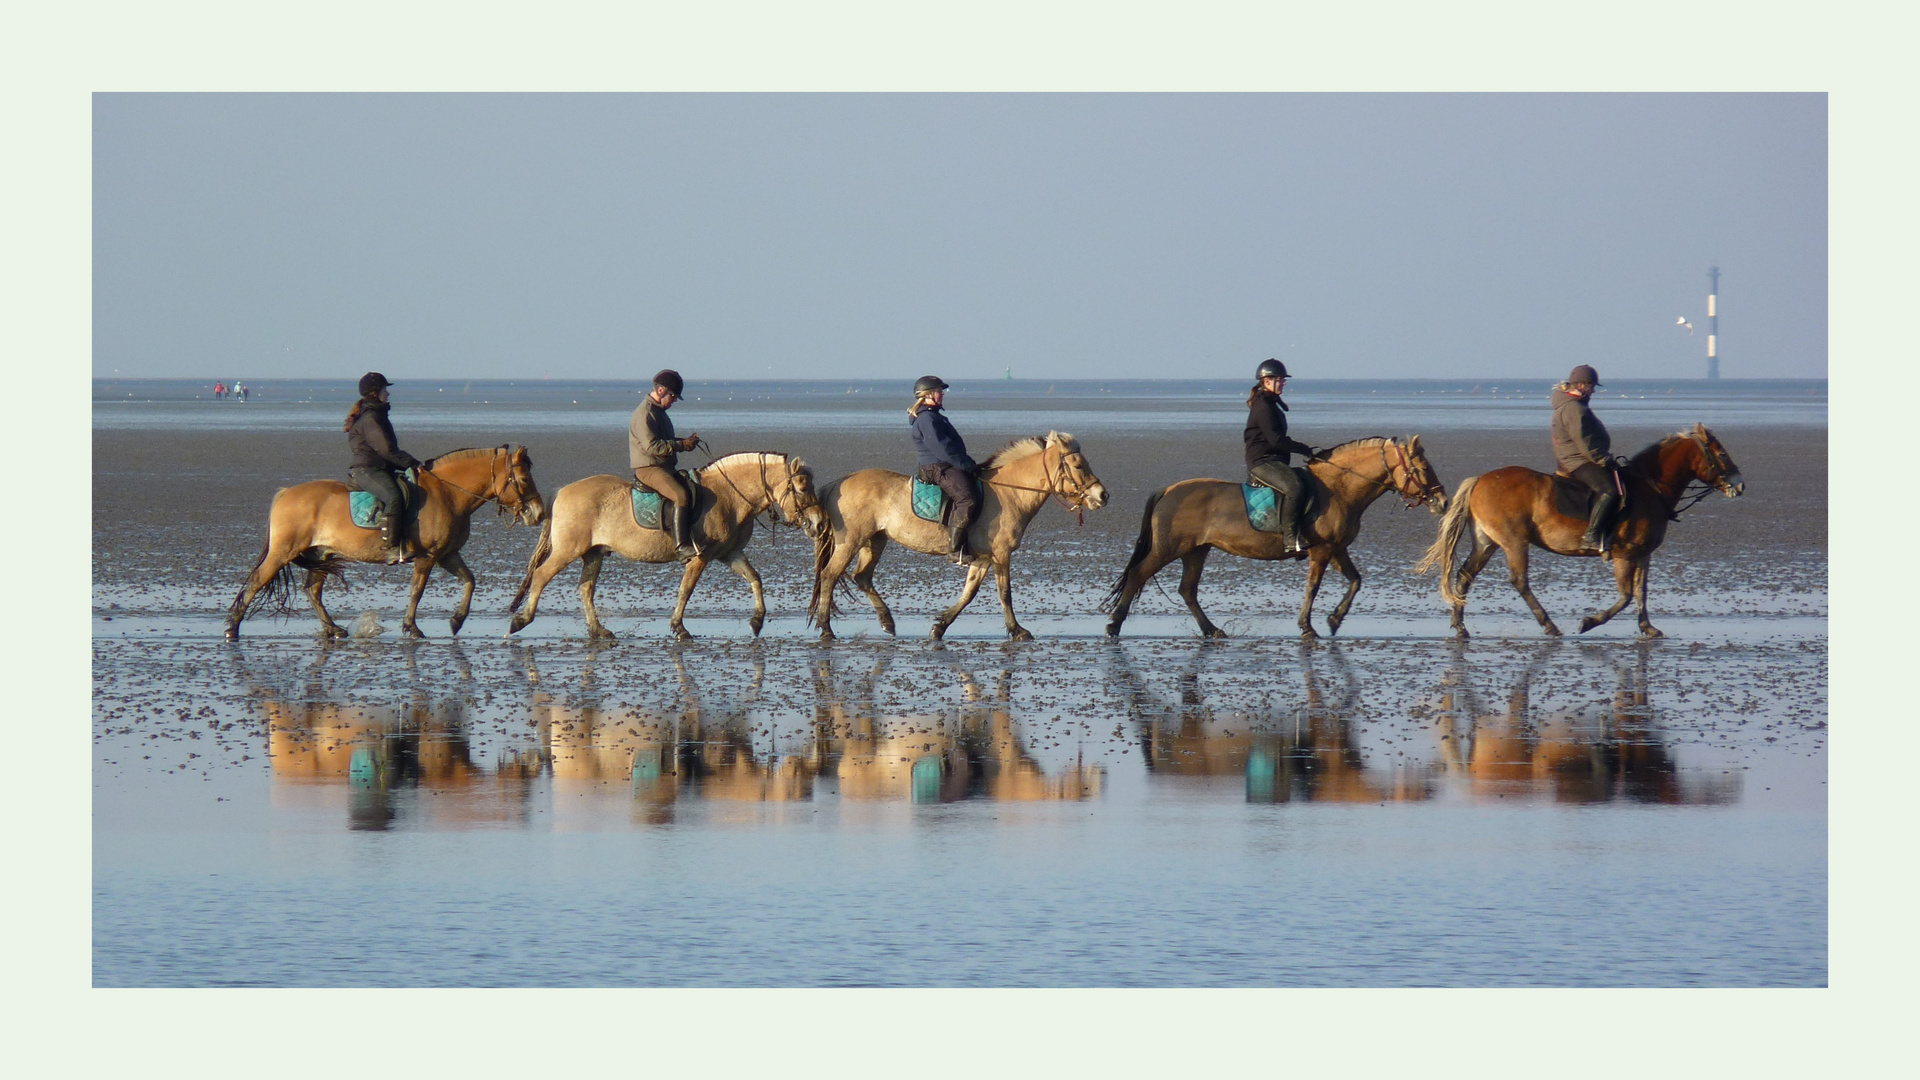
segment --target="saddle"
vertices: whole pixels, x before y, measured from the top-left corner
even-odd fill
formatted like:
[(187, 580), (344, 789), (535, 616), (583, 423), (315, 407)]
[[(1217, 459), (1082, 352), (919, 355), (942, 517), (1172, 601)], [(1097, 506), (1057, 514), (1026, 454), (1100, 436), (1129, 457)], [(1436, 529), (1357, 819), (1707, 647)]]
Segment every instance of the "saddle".
[[(374, 493), (358, 489), (348, 480), (350, 518), (356, 527), (371, 529), (378, 528), (376, 521), (380, 505)], [(415, 518), (424, 499), (424, 493), (417, 484), (417, 470), (409, 468), (399, 480), (406, 494), (405, 507), (396, 528), (403, 528)]]
[[(1281, 532), (1282, 528), (1278, 491), (1264, 484), (1243, 481), (1241, 488), (1250, 527), (1261, 532)], [(1302, 525), (1309, 521), (1317, 507), (1317, 496), (1311, 484), (1309, 471), (1302, 467), (1290, 467), (1300, 480), (1301, 500), (1297, 520)]]
[[(1597, 495), (1584, 484), (1561, 471), (1554, 475), (1554, 502), (1557, 513), (1586, 522)], [(1609, 519), (1602, 523), (1603, 532), (1610, 532), (1613, 525), (1629, 508), (1630, 498), (1618, 468), (1609, 468), (1609, 474), (1621, 499)]]
[[(952, 508), (951, 498), (938, 485), (925, 483), (917, 474), (912, 476), (910, 497), (912, 510), (915, 516), (923, 520), (947, 526)], [(977, 501), (984, 499), (980, 481), (977, 477), (972, 480)]]
[[(672, 505), (664, 496), (634, 480), (631, 484), (633, 514), (636, 525), (644, 529), (671, 531), (666, 507)], [(677, 474), (695, 495), (694, 513), (698, 514), (698, 496), (700, 488), (688, 470), (679, 470)]]

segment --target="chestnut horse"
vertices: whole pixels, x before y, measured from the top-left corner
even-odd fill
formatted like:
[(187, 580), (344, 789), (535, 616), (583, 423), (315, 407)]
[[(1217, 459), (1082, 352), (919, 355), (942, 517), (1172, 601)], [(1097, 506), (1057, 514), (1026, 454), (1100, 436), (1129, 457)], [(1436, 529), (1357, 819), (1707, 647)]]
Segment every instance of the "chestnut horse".
[[(457, 635), (469, 611), (476, 579), (458, 552), (469, 536), (471, 515), (490, 500), (528, 526), (545, 520), (545, 506), (532, 477), (530, 456), (524, 446), (504, 446), (456, 450), (427, 461), (418, 472), (419, 506), (405, 534), (422, 553), (414, 559), (412, 585), (401, 629), (408, 637), (424, 637), (415, 622), (418, 602), (436, 565), (457, 576), (463, 592), (449, 626)], [(292, 567), (307, 570), (305, 590), (327, 637), (346, 637), (348, 632), (333, 621), (321, 601), (327, 579), (340, 576), (346, 562), (387, 563), (387, 553), (378, 528), (361, 528), (351, 522), (347, 485), (335, 480), (316, 480), (278, 490), (271, 504), (268, 539), (258, 560), (228, 612), (225, 637), (237, 641), (240, 622), (260, 604), (275, 598), (283, 608), (292, 586)]]
[(1306, 549), (1284, 550), (1280, 534), (1255, 530), (1249, 522), (1240, 483), (1213, 479), (1182, 480), (1149, 496), (1133, 555), (1101, 607), (1112, 614), (1105, 632), (1116, 638), (1136, 596), (1159, 570), (1178, 558), (1185, 563), (1179, 592), (1206, 638), (1224, 638), (1229, 635), (1210, 621), (1198, 602), (1198, 586), (1208, 555), (1216, 548), (1236, 556), (1258, 560), (1307, 559), (1305, 594), (1298, 621), (1303, 638), (1317, 638), (1311, 623), (1312, 606), (1330, 560), (1347, 579), (1347, 590), (1328, 618), (1329, 636), (1337, 633), (1362, 582), (1347, 550), (1358, 534), (1361, 515), (1374, 500), (1392, 489), (1411, 506), (1425, 503), (1436, 515), (1447, 501), (1443, 486), (1415, 435), (1404, 441), (1375, 436), (1338, 445), (1308, 463), (1309, 490), (1321, 508), (1311, 521), (1303, 521), (1299, 529)]
[[(1460, 638), (1469, 637), (1463, 618), (1468, 589), (1496, 549), (1505, 553), (1510, 581), (1548, 635), (1562, 634), (1531, 591), (1528, 582), (1528, 545), (1571, 557), (1601, 555), (1581, 548), (1587, 519), (1561, 514), (1556, 507), (1555, 477), (1520, 466), (1509, 466), (1463, 481), (1441, 523), (1438, 537), (1416, 568), (1421, 574), (1441, 569), (1440, 592), (1452, 610), (1451, 627)], [(1620, 474), (1627, 488), (1627, 506), (1609, 529), (1611, 560), (1620, 598), (1611, 608), (1585, 616), (1579, 627), (1581, 634), (1608, 621), (1637, 596), (1639, 629), (1645, 637), (1663, 636), (1650, 622), (1647, 604), (1647, 566), (1652, 553), (1662, 544), (1669, 521), (1678, 519), (1683, 492), (1696, 481), (1708, 486), (1693, 501), (1716, 489), (1731, 499), (1743, 493), (1744, 483), (1737, 467), (1718, 439), (1698, 422), (1692, 430), (1672, 434), (1633, 456)], [(1473, 529), (1473, 549), (1456, 573), (1452, 561), (1458, 542), (1470, 523)]]
[[(753, 599), (751, 630), (757, 636), (763, 627), (765, 608), (761, 578), (744, 553), (759, 514), (798, 525), (811, 537), (825, 529), (813, 485), (813, 472), (801, 459), (776, 452), (739, 452), (716, 458), (693, 473), (699, 514), (694, 529), (698, 553), (686, 563), (669, 626), (680, 640), (693, 637), (682, 625), (688, 600), (707, 565), (723, 561), (750, 585)], [(515, 633), (534, 621), (540, 596), (553, 577), (577, 559), (582, 566), (579, 588), (589, 637), (610, 639), (616, 636), (600, 622), (593, 601), (602, 561), (610, 551), (639, 562), (664, 563), (677, 560), (671, 532), (639, 526), (634, 519), (631, 478), (602, 474), (573, 482), (556, 491), (552, 514), (529, 561), (527, 572), (509, 608), (515, 612), (507, 633)]]
[[(1051, 496), (1077, 511), (1102, 507), (1108, 495), (1072, 436), (1052, 430), (1045, 436), (1018, 440), (989, 457), (980, 469), (984, 499), (968, 538), (975, 554), (957, 601), (935, 618), (930, 636), (937, 641), (975, 596), (990, 568), (995, 575), (1009, 640), (1027, 641), (1033, 636), (1018, 623), (1012, 608), (1010, 560), (1032, 518)], [(892, 613), (872, 583), (872, 573), (890, 538), (923, 554), (945, 556), (950, 548), (947, 527), (915, 516), (910, 505), (911, 478), (891, 470), (867, 468), (826, 485), (819, 500), (831, 527), (816, 539), (816, 573), (810, 609), (822, 640), (832, 640), (833, 589), (851, 566), (851, 578), (868, 597), (886, 634), (896, 632)]]

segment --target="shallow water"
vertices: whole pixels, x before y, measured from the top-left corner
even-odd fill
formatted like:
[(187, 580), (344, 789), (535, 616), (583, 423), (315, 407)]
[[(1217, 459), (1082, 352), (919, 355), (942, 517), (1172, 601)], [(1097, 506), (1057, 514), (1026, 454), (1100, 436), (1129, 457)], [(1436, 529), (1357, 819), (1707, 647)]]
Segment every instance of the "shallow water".
[[(258, 549), (266, 503), (276, 485), (340, 471), (336, 405), (315, 401), (311, 431), (226, 424), (248, 405), (172, 403), (182, 421), (95, 407), (93, 599), (93, 968), (95, 985), (1214, 985), (1825, 985), (1827, 981), (1827, 636), (1824, 391), (1807, 407), (1794, 386), (1727, 407), (1797, 416), (1742, 428), (1691, 397), (1685, 417), (1713, 424), (1744, 469), (1749, 495), (1704, 503), (1674, 527), (1650, 577), (1658, 642), (1636, 640), (1631, 611), (1583, 638), (1550, 642), (1495, 572), (1474, 590), (1471, 643), (1451, 642), (1432, 582), (1408, 569), (1434, 533), (1430, 514), (1377, 504), (1354, 551), (1366, 581), (1335, 643), (1298, 642), (1301, 566), (1215, 558), (1202, 597), (1232, 640), (1200, 642), (1168, 575), (1143, 594), (1117, 645), (1094, 609), (1130, 549), (1145, 493), (1183, 475), (1232, 473), (1238, 433), (1117, 426), (1082, 441), (1115, 502), (1079, 523), (1049, 507), (1015, 561), (1019, 617), (1041, 640), (1010, 646), (989, 589), (936, 646), (923, 636), (959, 583), (950, 563), (895, 553), (880, 571), (902, 638), (884, 639), (862, 599), (844, 597), (837, 644), (820, 646), (803, 616), (813, 552), (791, 529), (754, 539), (771, 612), (761, 641), (746, 629), (746, 588), (729, 573), (710, 577), (693, 597), (686, 645), (664, 638), (678, 568), (609, 564), (599, 602), (618, 642), (583, 641), (573, 571), (562, 573), (531, 628), (505, 641), (506, 607), (535, 535), (479, 518), (466, 552), (481, 584), (461, 638), (445, 634), (452, 587), (436, 579), (422, 603), (423, 643), (397, 637), (404, 568), (358, 568), (330, 604), (359, 637), (328, 644), (308, 613), (250, 620), (239, 645), (218, 640), (226, 604)], [(422, 453), (513, 438), (532, 447), (543, 492), (624, 461), (624, 420), (579, 427), (550, 401), (521, 401), (532, 426), (515, 430), (492, 405), (395, 412), (404, 444)], [(805, 454), (825, 478), (899, 457), (899, 435), (846, 424), (787, 430), (785, 408), (702, 414), (691, 401), (676, 412), (727, 450), (766, 443)], [(1539, 432), (1444, 424), (1426, 442), (1444, 481), (1540, 455)], [(1533, 584), (1562, 624), (1612, 598), (1611, 576), (1594, 560), (1538, 559)], [(981, 444), (1085, 419), (1009, 398), (1004, 426), (969, 415)], [(1331, 399), (1295, 414), (1303, 438), (1358, 437), (1385, 411), (1343, 422)], [(1607, 413), (1622, 444), (1682, 426), (1677, 414), (1635, 426)], [(1153, 394), (1136, 394), (1111, 415), (1148, 416)], [(1340, 590), (1330, 581), (1316, 607), (1320, 628)]]

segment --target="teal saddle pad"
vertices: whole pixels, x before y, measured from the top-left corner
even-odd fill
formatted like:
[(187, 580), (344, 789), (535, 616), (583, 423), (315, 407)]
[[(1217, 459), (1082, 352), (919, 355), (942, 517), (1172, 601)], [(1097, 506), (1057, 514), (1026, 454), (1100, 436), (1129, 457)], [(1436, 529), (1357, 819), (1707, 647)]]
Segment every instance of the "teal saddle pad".
[[(376, 519), (379, 505), (375, 493), (353, 489), (349, 494), (349, 506), (351, 522), (359, 528), (377, 528)], [(399, 479), (407, 491), (410, 507), (417, 508), (421, 501), (421, 493), (415, 481), (415, 470), (410, 469)], [(414, 515), (409, 513), (409, 519)]]
[[(668, 527), (663, 504), (667, 501), (661, 495), (636, 483), (632, 485), (632, 501), (635, 524), (642, 528), (666, 531)], [(678, 474), (697, 495), (699, 489), (688, 472), (682, 469)]]
[(911, 503), (914, 514), (922, 520), (938, 523), (944, 522), (950, 500), (938, 485), (925, 483), (916, 476), (912, 478)]
[[(1278, 510), (1278, 493), (1273, 489), (1262, 484), (1242, 483), (1243, 499), (1250, 526), (1259, 532), (1280, 532), (1282, 527), (1281, 515)], [(1313, 507), (1312, 487), (1307, 483), (1306, 469), (1294, 468), (1294, 472), (1301, 477), (1302, 498), (1306, 502), (1299, 519), (1304, 522)]]

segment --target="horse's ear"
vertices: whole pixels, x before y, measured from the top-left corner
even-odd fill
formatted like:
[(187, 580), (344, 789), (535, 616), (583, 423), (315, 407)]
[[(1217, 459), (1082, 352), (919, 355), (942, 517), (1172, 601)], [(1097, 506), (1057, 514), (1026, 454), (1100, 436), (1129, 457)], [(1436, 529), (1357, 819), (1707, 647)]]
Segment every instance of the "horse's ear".
[(1708, 432), (1703, 423), (1697, 421), (1694, 427), (1694, 433), (1695, 437), (1705, 441), (1710, 437)]
[(1417, 434), (1410, 436), (1407, 445), (1409, 452), (1418, 451), (1420, 447), (1420, 436)]

